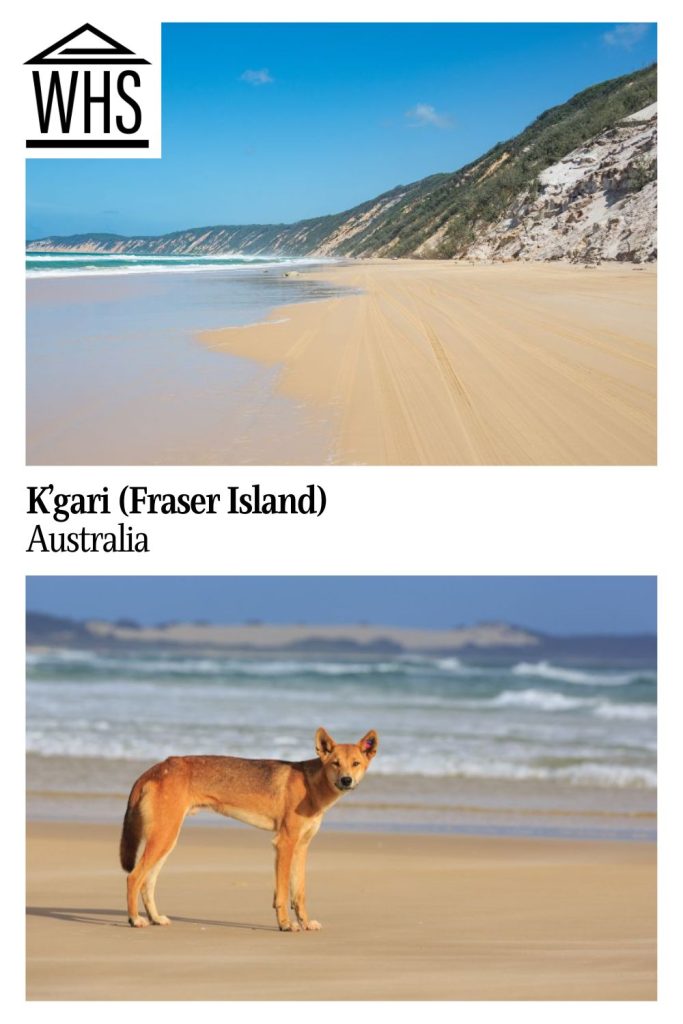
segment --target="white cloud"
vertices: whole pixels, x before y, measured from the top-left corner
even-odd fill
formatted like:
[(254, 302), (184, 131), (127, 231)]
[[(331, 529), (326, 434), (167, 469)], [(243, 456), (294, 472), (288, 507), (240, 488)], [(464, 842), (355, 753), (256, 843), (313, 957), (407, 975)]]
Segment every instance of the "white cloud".
[(244, 71), (240, 77), (241, 80), (246, 82), (251, 85), (258, 86), (272, 83), (274, 80), (267, 68), (255, 70), (251, 69)]
[(630, 49), (642, 40), (651, 27), (645, 23), (627, 23), (617, 25), (611, 30), (603, 34), (602, 39), (607, 45), (621, 48)]
[(410, 127), (424, 127), (451, 128), (453, 123), (451, 117), (447, 114), (438, 113), (432, 105), (422, 103), (418, 103), (404, 114), (407, 119)]

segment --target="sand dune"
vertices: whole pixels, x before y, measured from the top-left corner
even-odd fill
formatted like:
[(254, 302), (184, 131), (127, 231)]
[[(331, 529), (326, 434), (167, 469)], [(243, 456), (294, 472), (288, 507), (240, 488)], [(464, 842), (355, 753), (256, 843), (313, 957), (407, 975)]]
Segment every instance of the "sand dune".
[(275, 929), (271, 910), (272, 854), (268, 835), (247, 829), (187, 826), (159, 881), (159, 908), (175, 919), (170, 928), (129, 929), (124, 910), (124, 876), (117, 864), (118, 828), (104, 825), (32, 823), (28, 831), (28, 998), (34, 1000), (187, 999), (536, 999), (647, 1000), (655, 998), (655, 847), (651, 844), (321, 832), (312, 845), (309, 874), (309, 906), (324, 925), (321, 933), (284, 934)]
[[(332, 426), (333, 446), (322, 435), (318, 461), (360, 464), (653, 464), (656, 460), (656, 270), (618, 264), (587, 268), (554, 264), (506, 264), (474, 266), (443, 261), (364, 261), (348, 266), (327, 268), (313, 275), (362, 290), (361, 294), (277, 309), (266, 324), (201, 333), (205, 345), (280, 368), (275, 392), (301, 402), (319, 417), (321, 409)], [(297, 462), (297, 451), (290, 452), (285, 461)]]
[(85, 625), (88, 635), (99, 639), (144, 644), (171, 643), (236, 648), (251, 648), (282, 653), (292, 645), (300, 644), (305, 653), (307, 645), (322, 641), (334, 649), (335, 642), (343, 652), (344, 645), (371, 646), (388, 640), (402, 650), (440, 653), (445, 650), (458, 650), (472, 646), (482, 648), (518, 648), (531, 655), (539, 644), (539, 637), (527, 631), (501, 623), (487, 623), (474, 626), (440, 630), (365, 624), (289, 625), (266, 623), (229, 625), (185, 623), (173, 623), (163, 627), (134, 627), (95, 619)]

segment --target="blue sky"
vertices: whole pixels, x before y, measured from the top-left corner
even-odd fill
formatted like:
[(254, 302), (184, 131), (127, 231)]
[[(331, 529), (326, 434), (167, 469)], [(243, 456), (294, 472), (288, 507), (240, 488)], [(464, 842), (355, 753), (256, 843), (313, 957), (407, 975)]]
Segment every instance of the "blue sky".
[(52, 577), (27, 578), (27, 609), (77, 618), (133, 618), (146, 625), (173, 620), (239, 623), (252, 618), (273, 623), (306, 622), (310, 624), (357, 623), (363, 621), (376, 624), (442, 628), (485, 621), (504, 621), (554, 634), (656, 632), (656, 581), (654, 577), (495, 577), (96, 577)]
[(27, 160), (27, 237), (73, 232), (157, 233), (202, 225), (285, 222), (344, 210), (393, 187), (441, 171), (454, 170), (525, 127), (538, 114), (592, 84), (642, 67), (656, 60), (656, 30), (655, 26), (603, 24), (307, 25), (166, 25), (163, 31), (163, 158), (159, 160)]

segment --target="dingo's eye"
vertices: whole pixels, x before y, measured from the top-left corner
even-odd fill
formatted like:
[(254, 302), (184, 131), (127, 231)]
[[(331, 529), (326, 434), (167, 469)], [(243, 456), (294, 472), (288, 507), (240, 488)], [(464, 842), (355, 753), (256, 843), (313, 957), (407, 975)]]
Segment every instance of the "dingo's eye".
[(360, 763), (359, 761), (355, 761), (352, 763), (352, 767), (357, 767), (361, 764)]
[(335, 760), (333, 763), (333, 766), (338, 768), (341, 767), (340, 762), (339, 760)]

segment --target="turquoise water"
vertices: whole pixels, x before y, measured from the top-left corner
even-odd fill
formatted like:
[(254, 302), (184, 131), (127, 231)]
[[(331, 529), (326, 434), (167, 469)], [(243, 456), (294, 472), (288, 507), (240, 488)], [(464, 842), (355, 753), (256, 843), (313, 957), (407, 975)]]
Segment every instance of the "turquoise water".
[(103, 275), (108, 274), (152, 273), (166, 270), (179, 271), (222, 269), (255, 269), (261, 267), (282, 267), (308, 265), (311, 261), (281, 257), (232, 255), (200, 256), (183, 255), (173, 256), (63, 253), (43, 253), (28, 250), (26, 254), (26, 269), (28, 277), (45, 276), (81, 276), (93, 274)]

